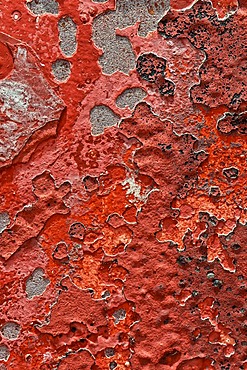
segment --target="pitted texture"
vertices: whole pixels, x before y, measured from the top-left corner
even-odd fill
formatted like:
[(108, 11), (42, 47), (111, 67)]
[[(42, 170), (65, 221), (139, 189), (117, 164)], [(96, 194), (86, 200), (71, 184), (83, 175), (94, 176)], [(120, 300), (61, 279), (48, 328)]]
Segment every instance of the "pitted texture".
[(244, 0), (174, 0), (166, 1), (144, 0), (129, 1), (125, 0), (21, 1), (6, 0), (1, 2), (0, 63), (0, 362), (0, 370), (80, 370), (247, 370), (246, 345), (247, 214), (246, 205), (246, 103), (245, 28), (247, 7)]
[(10, 323), (6, 323), (1, 329), (1, 332), (4, 337), (10, 340), (14, 340), (18, 338), (20, 332), (20, 328), (21, 329), (19, 324), (12, 322), (8, 322)]
[(194, 4), (192, 8), (184, 11), (169, 11), (159, 24), (159, 32), (168, 38), (176, 38), (187, 37), (194, 47), (204, 51), (206, 58), (200, 69), (200, 84), (191, 88), (191, 96), (194, 102), (205, 104), (211, 107), (216, 107), (222, 104), (226, 104), (230, 108), (237, 109), (246, 99), (246, 62), (245, 58), (246, 42), (246, 31), (239, 33), (239, 28), (246, 30), (244, 26), (246, 18), (242, 12), (236, 13), (232, 15), (223, 21), (218, 19), (216, 12), (209, 1), (200, 0)]

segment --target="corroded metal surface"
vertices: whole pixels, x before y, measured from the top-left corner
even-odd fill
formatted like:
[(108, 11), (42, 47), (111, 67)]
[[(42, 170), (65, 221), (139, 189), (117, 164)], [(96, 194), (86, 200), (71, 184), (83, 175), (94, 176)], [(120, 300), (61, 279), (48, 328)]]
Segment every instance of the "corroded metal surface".
[(0, 168), (1, 172), (0, 247), (0, 370), (16, 369), (103, 370), (111, 369), (247, 370), (246, 309), (246, 247), (247, 243), (246, 182), (247, 125), (246, 116), (246, 1), (173, 0), (169, 1), (129, 0), (24, 0), (17, 2), (6, 0), (1, 4), (0, 55)]

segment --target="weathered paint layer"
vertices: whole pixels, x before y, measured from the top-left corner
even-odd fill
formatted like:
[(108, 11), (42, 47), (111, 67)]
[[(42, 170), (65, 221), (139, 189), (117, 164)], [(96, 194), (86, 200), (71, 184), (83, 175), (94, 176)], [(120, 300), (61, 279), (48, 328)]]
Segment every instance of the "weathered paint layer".
[(246, 5), (244, 0), (173, 0), (169, 1), (139, 0), (23, 0), (19, 1), (5, 0), (0, 6), (2, 22), (0, 28), (0, 278), (0, 370), (56, 370), (105, 370), (109, 369), (184, 370), (247, 370), (246, 270), (247, 221), (246, 194), (247, 126), (246, 117)]

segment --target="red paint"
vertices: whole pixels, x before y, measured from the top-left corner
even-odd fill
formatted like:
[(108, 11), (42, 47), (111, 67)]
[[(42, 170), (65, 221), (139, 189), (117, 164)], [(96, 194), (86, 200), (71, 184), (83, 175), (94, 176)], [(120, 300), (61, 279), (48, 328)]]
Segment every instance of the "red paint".
[[(25, 4), (6, 0), (2, 6), (2, 19), (0, 41), (1, 178), (0, 241), (0, 331), (8, 322), (20, 324), (20, 334), (14, 339), (0, 335), (0, 369), (67, 369), (72, 370), (143, 369), (152, 370), (247, 369), (246, 346), (246, 177), (246, 76), (244, 68), (244, 34), (246, 11), (243, 1), (171, 1), (171, 7), (154, 29), (146, 37), (139, 35), (139, 22), (114, 31), (118, 36), (127, 37), (133, 49), (137, 67), (128, 74), (118, 71), (111, 75), (102, 74), (99, 60), (103, 52), (95, 46), (92, 37), (94, 20), (98, 15), (121, 8), (118, 2), (59, 1), (59, 14), (34, 15)], [(77, 26), (77, 51), (70, 57), (65, 57), (59, 46), (58, 20), (69, 15)], [(98, 137), (91, 134), (90, 112), (97, 105), (108, 106), (120, 119), (118, 126), (105, 128)], [(116, 106), (117, 97), (131, 87), (144, 89), (146, 95), (134, 109)], [(68, 79), (59, 82), (52, 72), (52, 63), (59, 59), (70, 61), (71, 70)], [(32, 278), (37, 268), (44, 272), (45, 289), (41, 290), (42, 280)], [(26, 290), (31, 278), (33, 291), (30, 298)], [(4, 358), (3, 348), (8, 349), (10, 355)]]
[(9, 49), (6, 44), (2, 43), (0, 43), (0, 79), (6, 78), (13, 68), (13, 58)]

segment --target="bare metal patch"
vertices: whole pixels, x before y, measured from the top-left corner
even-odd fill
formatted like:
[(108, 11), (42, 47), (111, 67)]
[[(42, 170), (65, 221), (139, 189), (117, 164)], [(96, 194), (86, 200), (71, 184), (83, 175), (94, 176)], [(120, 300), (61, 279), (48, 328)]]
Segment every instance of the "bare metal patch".
[(8, 347), (5, 345), (0, 345), (0, 360), (5, 361), (7, 361), (10, 355), (10, 353)]
[(117, 71), (121, 71), (124, 73), (128, 74), (130, 70), (135, 69), (135, 56), (131, 44), (127, 38), (116, 35), (116, 29), (123, 29), (140, 22), (140, 24), (138, 32), (140, 36), (147, 36), (148, 33), (156, 29), (157, 23), (164, 14), (168, 8), (168, 1), (140, 0), (135, 1), (123, 0), (116, 0), (116, 11), (109, 11), (96, 17), (93, 23), (93, 39), (96, 46), (103, 50), (104, 53), (101, 57), (99, 61), (102, 68), (103, 72), (110, 75)]
[(20, 331), (20, 325), (14, 322), (8, 322), (2, 327), (1, 332), (4, 337), (10, 340), (14, 340), (18, 338)]
[(76, 34), (77, 32), (77, 27), (75, 23), (72, 18), (68, 16), (64, 16), (59, 20), (58, 25), (59, 34), (60, 42), (60, 47), (62, 52), (65, 56), (70, 57), (76, 52), (77, 46)]
[(59, 59), (52, 63), (52, 72), (54, 76), (57, 80), (62, 82), (66, 81), (69, 77), (71, 72), (71, 66), (69, 61), (63, 59)]
[(147, 94), (146, 93), (143, 89), (139, 88), (131, 88), (127, 89), (117, 97), (116, 102), (116, 103), (119, 108), (123, 108), (128, 107), (132, 110), (134, 109), (135, 105), (143, 100)]
[(28, 279), (26, 283), (26, 290), (27, 298), (30, 299), (34, 298), (35, 296), (39, 296), (43, 294), (46, 289), (47, 285), (50, 283), (49, 279), (45, 278), (44, 274), (44, 270), (40, 268), (36, 268), (38, 269), (35, 269), (31, 276)]
[(8, 225), (10, 222), (9, 216), (7, 212), (4, 212), (0, 213), (0, 233), (2, 233)]
[(56, 0), (34, 0), (27, 2), (27, 6), (33, 14), (37, 15), (41, 15), (49, 13), (52, 14), (58, 14), (59, 10), (59, 6)]
[(104, 128), (116, 125), (119, 121), (119, 116), (113, 112), (110, 108), (104, 105), (98, 105), (100, 106), (96, 106), (91, 110), (90, 114), (90, 118), (92, 129), (92, 134), (94, 135), (98, 135), (103, 133), (104, 132)]

